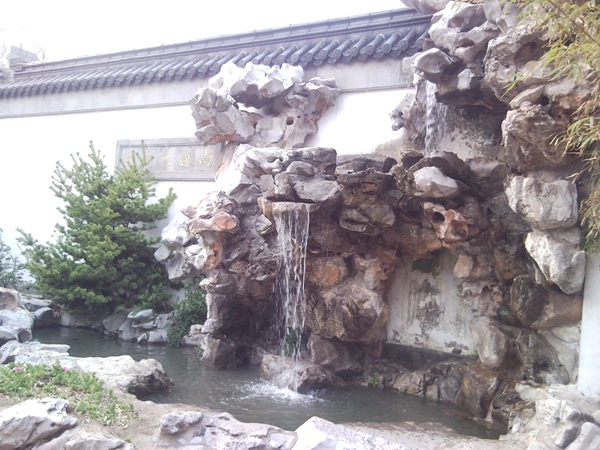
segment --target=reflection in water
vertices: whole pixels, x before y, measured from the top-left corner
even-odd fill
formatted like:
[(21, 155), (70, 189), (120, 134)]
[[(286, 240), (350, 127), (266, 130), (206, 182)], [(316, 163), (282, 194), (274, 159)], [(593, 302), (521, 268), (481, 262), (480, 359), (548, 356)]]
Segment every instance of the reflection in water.
[(114, 356), (128, 354), (135, 359), (154, 358), (161, 362), (168, 374), (175, 382), (174, 388), (168, 394), (156, 394), (143, 400), (152, 400), (158, 403), (184, 403), (229, 412), (240, 421), (269, 423), (291, 431), (315, 415), (336, 423), (353, 422), (398, 422), (409, 421), (417, 423), (438, 422), (465, 434), (494, 439), (498, 437), (498, 432), (485, 429), (448, 407), (390, 390), (382, 391), (370, 388), (335, 389), (316, 392), (311, 395), (302, 395), (286, 389), (281, 389), (260, 380), (258, 368), (224, 371), (211, 369), (201, 364), (196, 350), (192, 348), (177, 348), (154, 346), (142, 346), (132, 342), (125, 342), (86, 330), (60, 328), (34, 330), (34, 338), (42, 342), (67, 344), (71, 346), (70, 355), (79, 357), (92, 356)]

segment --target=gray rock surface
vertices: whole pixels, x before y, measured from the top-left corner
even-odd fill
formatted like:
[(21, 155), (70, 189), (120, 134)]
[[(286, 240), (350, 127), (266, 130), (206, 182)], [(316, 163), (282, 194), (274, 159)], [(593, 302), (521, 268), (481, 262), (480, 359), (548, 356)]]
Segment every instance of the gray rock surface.
[(565, 294), (574, 294), (582, 290), (585, 276), (585, 252), (579, 249), (580, 231), (576, 228), (566, 230), (542, 231), (535, 231), (528, 234), (525, 240), (525, 246), (528, 252), (535, 261), (541, 271), (548, 281), (556, 284)]
[(552, 182), (547, 182), (531, 177), (514, 176), (508, 181), (505, 191), (511, 209), (523, 217), (534, 229), (543, 231), (558, 228), (570, 228), (577, 224), (579, 210), (578, 212), (577, 192), (575, 184), (566, 180), (559, 180)]
[(0, 449), (5, 450), (26, 448), (41, 440), (49, 438), (77, 425), (78, 421), (67, 414), (68, 401), (61, 399), (46, 398), (39, 400), (28, 400), (0, 412)]

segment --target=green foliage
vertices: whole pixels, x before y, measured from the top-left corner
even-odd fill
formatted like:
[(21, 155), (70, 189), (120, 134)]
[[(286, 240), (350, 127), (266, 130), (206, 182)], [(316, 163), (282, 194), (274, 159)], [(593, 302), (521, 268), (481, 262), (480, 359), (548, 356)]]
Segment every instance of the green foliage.
[(168, 209), (176, 196), (171, 192), (165, 197), (151, 203), (150, 199), (154, 197), (154, 180), (148, 177), (148, 159), (134, 155), (117, 169), (115, 175), (109, 175), (100, 153), (90, 144), (90, 152), (86, 160), (79, 155), (72, 155), (73, 167), (69, 169), (57, 162), (51, 189), (65, 204), (59, 210), (63, 215), (63, 223), (56, 224), (56, 242), (43, 245), (21, 230), (20, 242), (24, 246), (27, 259), (26, 267), (34, 278), (38, 289), (46, 296), (58, 301), (69, 309), (94, 314), (131, 306), (137, 301), (139, 295), (150, 287), (163, 283), (163, 269), (153, 256), (153, 246), (158, 240), (146, 238), (145, 232), (153, 228), (152, 222), (166, 217)]
[(378, 373), (373, 374), (375, 375), (369, 377), (368, 382), (368, 386), (372, 388), (377, 388), (379, 385), (379, 377)]
[(139, 311), (147, 309), (151, 309), (158, 314), (166, 313), (170, 311), (169, 302), (171, 295), (164, 285), (150, 285), (139, 297), (139, 302), (136, 308)]
[(565, 147), (568, 151), (580, 154), (584, 161), (584, 171), (591, 179), (591, 194), (582, 204), (583, 220), (586, 227), (586, 246), (588, 250), (598, 250), (600, 246), (600, 79), (600, 40), (600, 8), (596, 0), (580, 0), (576, 2), (566, 2), (555, 0), (508, 0), (520, 7), (522, 20), (532, 27), (542, 30), (549, 40), (548, 50), (542, 59), (554, 79), (571, 78), (580, 83), (584, 83), (591, 87), (591, 93), (577, 110), (573, 112), (570, 125), (565, 133), (554, 138), (554, 143)]
[(74, 411), (101, 422), (105, 426), (115, 425), (122, 426), (128, 426), (138, 413), (131, 404), (126, 405), (119, 401), (113, 391), (103, 387), (103, 382), (93, 374), (64, 368), (58, 362), (53, 365), (20, 365), (12, 363), (0, 367), (0, 393), (4, 394), (17, 401), (26, 398), (41, 398), (49, 396), (68, 400)]
[(24, 265), (17, 256), (13, 255), (9, 246), (2, 241), (2, 229), (0, 229), (0, 286), (18, 290), (24, 286), (22, 275), (24, 269)]
[(206, 321), (207, 309), (205, 295), (205, 291), (198, 287), (194, 286), (194, 284), (184, 284), (185, 293), (184, 297), (176, 302), (174, 309), (173, 321), (167, 332), (167, 337), (168, 345), (173, 346), (180, 346), (184, 338), (189, 332), (191, 325), (198, 324), (202, 324)]

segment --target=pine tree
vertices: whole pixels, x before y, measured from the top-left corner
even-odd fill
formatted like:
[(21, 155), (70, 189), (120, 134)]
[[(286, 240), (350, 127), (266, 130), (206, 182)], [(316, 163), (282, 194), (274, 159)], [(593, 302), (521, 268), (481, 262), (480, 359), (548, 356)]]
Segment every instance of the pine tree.
[(33, 277), (40, 292), (72, 310), (96, 313), (111, 312), (118, 308), (132, 306), (141, 294), (151, 287), (165, 283), (164, 269), (153, 257), (155, 239), (148, 238), (145, 232), (153, 228), (152, 222), (166, 217), (168, 209), (175, 197), (171, 190), (166, 197), (150, 202), (155, 193), (155, 180), (148, 177), (147, 158), (135, 155), (128, 161), (123, 161), (113, 176), (108, 174), (103, 159), (90, 141), (90, 152), (86, 160), (79, 155), (72, 155), (73, 167), (69, 169), (57, 162), (51, 189), (55, 195), (65, 203), (59, 210), (63, 216), (63, 223), (55, 225), (57, 241), (43, 245), (21, 230), (20, 242), (25, 246), (26, 266)]

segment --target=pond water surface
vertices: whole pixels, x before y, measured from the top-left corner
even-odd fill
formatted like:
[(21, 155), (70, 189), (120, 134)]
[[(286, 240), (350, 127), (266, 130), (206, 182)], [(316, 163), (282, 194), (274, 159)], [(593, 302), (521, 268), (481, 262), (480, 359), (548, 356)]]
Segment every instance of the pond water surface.
[(148, 346), (119, 340), (92, 331), (68, 328), (34, 329), (34, 338), (44, 343), (58, 343), (71, 345), (70, 355), (79, 357), (131, 355), (135, 359), (154, 358), (160, 361), (168, 375), (174, 380), (175, 385), (169, 393), (155, 394), (143, 399), (161, 403), (182, 403), (229, 412), (240, 421), (268, 423), (292, 431), (314, 415), (336, 423), (355, 422), (391, 422), (440, 423), (461, 433), (486, 438), (496, 439), (499, 434), (497, 430), (489, 430), (465, 417), (462, 413), (442, 404), (438, 404), (391, 390), (356, 387), (349, 389), (335, 389), (316, 392), (312, 395), (301, 395), (286, 389), (280, 389), (260, 379), (258, 367), (235, 370), (214, 370), (201, 364), (196, 349), (187, 347), (175, 348), (163, 346)]

